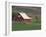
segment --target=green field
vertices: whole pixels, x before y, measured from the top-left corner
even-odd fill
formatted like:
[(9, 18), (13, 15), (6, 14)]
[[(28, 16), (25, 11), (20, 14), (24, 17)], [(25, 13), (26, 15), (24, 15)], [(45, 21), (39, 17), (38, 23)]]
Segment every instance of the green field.
[(39, 21), (37, 22), (34, 20), (33, 19), (31, 24), (19, 23), (12, 23), (12, 31), (24, 30), (40, 30), (41, 28), (41, 22)]

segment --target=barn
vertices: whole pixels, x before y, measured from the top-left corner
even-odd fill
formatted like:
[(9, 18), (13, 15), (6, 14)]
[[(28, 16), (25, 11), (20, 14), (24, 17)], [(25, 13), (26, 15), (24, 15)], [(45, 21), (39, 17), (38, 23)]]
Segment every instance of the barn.
[(29, 24), (32, 22), (32, 18), (27, 15), (27, 14), (23, 12), (21, 12), (17, 13), (17, 14), (14, 18), (16, 22), (19, 22)]

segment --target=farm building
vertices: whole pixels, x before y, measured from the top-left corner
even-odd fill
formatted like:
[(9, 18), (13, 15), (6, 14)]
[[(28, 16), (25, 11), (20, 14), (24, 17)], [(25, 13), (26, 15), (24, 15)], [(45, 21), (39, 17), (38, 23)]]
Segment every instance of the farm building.
[(23, 12), (19, 12), (19, 14), (18, 12), (14, 18), (15, 21), (18, 22), (29, 24), (32, 22), (32, 18), (27, 15), (27, 14)]

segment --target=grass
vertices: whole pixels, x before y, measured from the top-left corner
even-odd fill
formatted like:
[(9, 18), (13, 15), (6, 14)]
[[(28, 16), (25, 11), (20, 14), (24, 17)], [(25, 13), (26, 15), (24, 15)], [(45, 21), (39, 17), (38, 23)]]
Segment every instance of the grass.
[(40, 30), (41, 28), (41, 24), (39, 20), (39, 22), (35, 22), (35, 20), (33, 20), (31, 24), (27, 24), (21, 23), (12, 23), (12, 31), (23, 30)]

